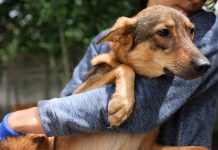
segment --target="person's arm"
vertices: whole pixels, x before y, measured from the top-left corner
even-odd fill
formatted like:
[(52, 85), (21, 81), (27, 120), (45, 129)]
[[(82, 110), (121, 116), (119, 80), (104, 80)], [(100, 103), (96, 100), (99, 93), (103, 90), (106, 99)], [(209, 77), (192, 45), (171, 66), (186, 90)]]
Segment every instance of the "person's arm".
[[(184, 84), (183, 82), (189, 82), (178, 78), (174, 80), (174, 86), (169, 89), (165, 89), (169, 82), (162, 79), (152, 80), (147, 80), (138, 76), (136, 91), (140, 97), (137, 96), (135, 108), (131, 117), (123, 124), (119, 127), (115, 128), (108, 128), (109, 126), (107, 119), (107, 104), (110, 99), (109, 93), (113, 93), (114, 89), (113, 85), (104, 86), (104, 87), (83, 93), (59, 99), (54, 99), (51, 101), (41, 101), (38, 108), (39, 109), (34, 108), (14, 113), (15, 115), (13, 120), (12, 114), (10, 119), (14, 121), (11, 124), (13, 129), (18, 132), (25, 133), (43, 133), (42, 124), (47, 135), (69, 135), (81, 133), (85, 133), (99, 131), (115, 131), (133, 133), (139, 133), (150, 130), (161, 124), (180, 108), (186, 101), (187, 97), (189, 97), (191, 93), (190, 91), (194, 92), (202, 83), (202, 78), (196, 80), (185, 84), (182, 88), (179, 84)], [(181, 95), (172, 95), (171, 91), (176, 94), (182, 89), (186, 91), (181, 93)], [(218, 82), (217, 80), (210, 84), (211, 87)], [(170, 92), (171, 94), (166, 94), (163, 90)], [(38, 109), (41, 117), (39, 120)], [(148, 83), (151, 86), (147, 86)], [(149, 89), (152, 89), (152, 93)], [(176, 88), (177, 92), (174, 92)]]
[[(175, 112), (179, 110), (182, 105), (187, 102), (187, 101), (196, 90), (207, 83), (205, 80), (208, 76), (203, 77), (192, 81), (186, 81), (179, 78), (176, 78), (173, 83), (173, 86), (170, 86), (170, 79), (165, 77), (153, 80), (147, 80), (141, 77), (137, 77), (136, 89), (135, 91), (137, 95), (133, 113), (127, 121), (120, 126), (116, 128), (110, 128), (107, 119), (108, 115), (107, 110), (107, 106), (108, 102), (111, 98), (110, 94), (114, 93), (114, 86), (110, 85), (105, 86), (98, 89), (92, 90), (87, 92), (66, 97), (59, 99), (55, 99), (51, 101), (42, 101), (38, 103), (38, 106), (42, 123), (44, 128), (47, 135), (69, 135), (81, 133), (85, 133), (99, 131), (115, 131), (131, 133), (140, 133), (151, 130), (156, 127), (160, 125), (172, 116)], [(212, 86), (218, 82), (216, 78), (209, 86)], [(218, 61), (218, 58), (215, 60)]]

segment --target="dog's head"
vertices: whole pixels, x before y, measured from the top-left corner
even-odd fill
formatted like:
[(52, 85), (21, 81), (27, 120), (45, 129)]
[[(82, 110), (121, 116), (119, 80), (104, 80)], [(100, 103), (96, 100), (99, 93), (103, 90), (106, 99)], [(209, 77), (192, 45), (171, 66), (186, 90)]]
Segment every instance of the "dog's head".
[(163, 6), (153, 6), (145, 9), (132, 18), (122, 17), (119, 18), (111, 29), (98, 43), (101, 43), (105, 41), (109, 42), (119, 61), (126, 64), (132, 66), (136, 73), (149, 77), (156, 77), (165, 74), (171, 74), (187, 79), (192, 79), (197, 77), (201, 75), (207, 71), (210, 66), (209, 62), (205, 56), (201, 54), (197, 47), (193, 44), (194, 34), (194, 26), (187, 17), (175, 9)]

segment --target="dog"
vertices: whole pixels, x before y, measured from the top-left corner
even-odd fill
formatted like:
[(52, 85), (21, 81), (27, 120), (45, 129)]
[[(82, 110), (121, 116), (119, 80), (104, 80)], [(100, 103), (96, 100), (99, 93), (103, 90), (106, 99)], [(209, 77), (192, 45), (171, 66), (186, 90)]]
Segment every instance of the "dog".
[[(143, 10), (131, 18), (123, 17), (118, 18), (116, 22), (109, 32), (96, 43), (100, 44), (107, 41), (112, 49), (107, 53), (101, 54), (95, 57), (91, 61), (92, 67), (90, 71), (89, 71), (83, 84), (78, 87), (74, 92), (74, 94), (79, 93), (99, 87), (106, 84), (115, 83), (116, 88), (111, 100), (108, 105), (108, 119), (111, 127), (118, 126), (124, 122), (131, 114), (135, 100), (134, 88), (135, 78), (135, 73), (149, 78), (153, 78), (161, 76), (165, 74), (174, 75), (186, 79), (193, 79), (198, 77), (206, 72), (210, 66), (210, 64), (206, 57), (202, 55), (195, 45), (193, 44), (194, 34), (194, 26), (187, 17), (175, 9), (164, 6), (152, 6)], [(142, 150), (207, 150), (207, 147), (195, 146), (162, 146), (155, 143), (159, 133), (159, 128), (158, 128), (150, 132), (136, 135), (132, 135), (121, 133), (95, 133), (66, 137), (54, 137), (47, 146), (51, 149), (64, 150), (85, 150), (89, 149), (100, 150), (134, 150), (138, 149)], [(10, 138), (0, 144), (0, 148), (4, 150), (5, 147), (8, 147), (20, 138), (29, 139), (31, 143), (36, 137), (32, 138), (26, 137), (19, 137), (17, 138)], [(25, 147), (25, 143), (21, 149)], [(35, 146), (39, 147), (40, 145)]]

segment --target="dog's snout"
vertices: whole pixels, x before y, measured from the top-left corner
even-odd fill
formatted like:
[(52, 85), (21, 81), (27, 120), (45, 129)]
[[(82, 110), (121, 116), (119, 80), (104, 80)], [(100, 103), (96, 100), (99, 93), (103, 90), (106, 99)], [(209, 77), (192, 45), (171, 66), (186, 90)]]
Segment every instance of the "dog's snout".
[(210, 67), (211, 66), (210, 62), (206, 59), (195, 59), (197, 60), (193, 61), (193, 66), (195, 70), (198, 74), (202, 74), (206, 72), (207, 72), (207, 71)]

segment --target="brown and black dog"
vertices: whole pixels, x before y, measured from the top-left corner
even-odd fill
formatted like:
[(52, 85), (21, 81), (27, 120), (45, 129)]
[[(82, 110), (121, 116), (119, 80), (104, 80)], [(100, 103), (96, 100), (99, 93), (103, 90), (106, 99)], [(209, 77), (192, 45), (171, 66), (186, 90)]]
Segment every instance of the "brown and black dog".
[[(111, 50), (107, 53), (101, 54), (95, 57), (91, 61), (92, 67), (88, 74), (86, 79), (82, 85), (73, 92), (76, 93), (80, 93), (110, 83), (115, 83), (116, 89), (108, 106), (109, 115), (108, 119), (111, 127), (118, 126), (126, 120), (132, 112), (135, 100), (134, 88), (135, 78), (135, 74), (139, 74), (149, 78), (153, 78), (158, 77), (164, 74), (169, 74), (178, 76), (185, 79), (193, 79), (198, 77), (207, 71), (210, 66), (209, 61), (200, 52), (193, 43), (194, 33), (194, 26), (187, 17), (176, 10), (172, 8), (161, 6), (154, 6), (144, 9), (135, 16), (131, 18), (123, 17), (119, 18), (111, 29), (98, 43), (101, 43), (107, 41), (111, 47)], [(208, 150), (204, 147), (194, 146), (175, 147), (171, 146), (161, 146), (155, 143), (159, 132), (159, 128), (150, 132), (137, 135), (132, 135), (121, 133), (93, 133), (84, 135), (65, 137), (56, 137), (49, 142), (51, 147), (50, 149), (65, 150), (85, 150), (89, 149), (98, 150), (134, 150), (138, 149), (151, 150)], [(0, 143), (0, 148), (6, 150), (9, 145), (14, 144), (13, 139), (18, 143), (21, 138), (32, 141), (38, 137), (20, 137), (18, 138), (11, 138), (7, 141)], [(25, 149), (25, 143), (24, 147), (19, 149)], [(45, 138), (44, 140), (49, 140)]]

